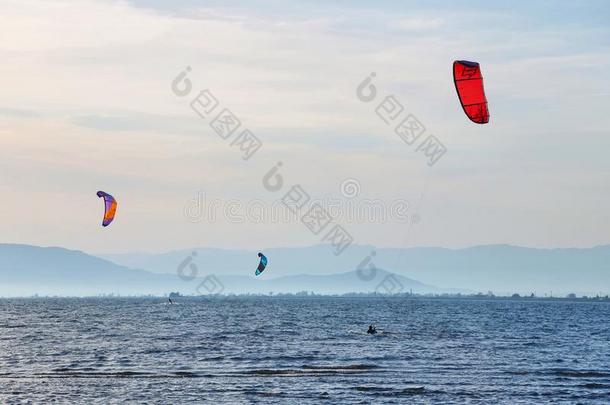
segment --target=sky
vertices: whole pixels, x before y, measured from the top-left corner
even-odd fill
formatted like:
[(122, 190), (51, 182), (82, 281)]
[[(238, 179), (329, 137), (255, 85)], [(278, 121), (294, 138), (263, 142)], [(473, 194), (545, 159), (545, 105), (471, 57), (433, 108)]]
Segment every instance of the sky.
[[(606, 152), (610, 146), (610, 3), (603, 1), (452, 2), (366, 1), (239, 1), (4, 1), (0, 3), (0, 186), (2, 197), (0, 236), (2, 242), (66, 247), (96, 253), (139, 251), (156, 252), (193, 247), (248, 248), (313, 245), (322, 242), (330, 227), (340, 224), (356, 243), (387, 247), (436, 246), (456, 248), (485, 244), (509, 244), (534, 247), (586, 247), (610, 243), (610, 162)], [(453, 60), (480, 61), (491, 115), (489, 125), (475, 125), (462, 113), (452, 80)], [(412, 114), (426, 128), (421, 140), (431, 135), (447, 150), (433, 165), (416, 144), (407, 145), (375, 111), (388, 95), (402, 104), (403, 115)], [(293, 218), (279, 220), (271, 215), (295, 184), (311, 198)], [(316, 200), (332, 212), (330, 226), (314, 233), (299, 219)], [(227, 107), (241, 123), (240, 129), (225, 140), (210, 126), (216, 114)], [(95, 193), (100, 189), (115, 196), (119, 204), (117, 218), (108, 228), (101, 227), (103, 207)], [(219, 102), (213, 115), (200, 117), (190, 105), (204, 89)], [(248, 160), (233, 142), (246, 128), (263, 144)], [(357, 88), (372, 73), (377, 98), (367, 103), (358, 97)], [(264, 185), (264, 178), (276, 164), (284, 185), (275, 192)], [(345, 214), (372, 206), (378, 211), (366, 218)], [(177, 94), (186, 84), (177, 78), (188, 67), (189, 94)]]

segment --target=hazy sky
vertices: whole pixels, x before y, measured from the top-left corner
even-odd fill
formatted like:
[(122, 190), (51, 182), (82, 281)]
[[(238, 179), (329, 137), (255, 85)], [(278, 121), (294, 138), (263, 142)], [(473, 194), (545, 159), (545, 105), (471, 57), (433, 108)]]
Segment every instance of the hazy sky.
[[(0, 241), (60, 246), (92, 252), (158, 251), (195, 246), (245, 248), (318, 244), (326, 231), (314, 236), (301, 222), (254, 221), (255, 213), (240, 219), (249, 201), (252, 211), (267, 210), (296, 183), (314, 198), (338, 201), (343, 207), (360, 206), (367, 200), (384, 201), (388, 213), (400, 203), (400, 219), (365, 221), (335, 218), (354, 237), (354, 243), (382, 246), (461, 246), (502, 243), (542, 247), (587, 246), (610, 243), (610, 3), (606, 1), (504, 2), (481, 1), (427, 2), (425, 8), (409, 1), (260, 1), (248, 2), (134, 1), (2, 1), (0, 5), (0, 189), (2, 193)], [(219, 102), (219, 109), (228, 108), (264, 145), (246, 162), (231, 141), (220, 138), (189, 106), (202, 89), (209, 89)], [(431, 167), (423, 153), (404, 143), (374, 111), (386, 95), (394, 95), (408, 113), (414, 114), (448, 151)], [(451, 66), (455, 59), (480, 61), (492, 118), (488, 125), (474, 125), (462, 114), (452, 81)], [(219, 204), (216, 218), (190, 218), (184, 213), (198, 193)], [(116, 220), (107, 228), (101, 228), (102, 202), (94, 195), (98, 189), (113, 194), (120, 203)], [(280, 160), (284, 189), (272, 193), (262, 186), (262, 177)], [(356, 87), (373, 71), (378, 98), (367, 104), (356, 97)], [(171, 82), (189, 65), (192, 93), (181, 98), (172, 92)], [(359, 194), (347, 199), (340, 191), (344, 180), (351, 179)], [(223, 219), (223, 209), (232, 212), (233, 220)]]

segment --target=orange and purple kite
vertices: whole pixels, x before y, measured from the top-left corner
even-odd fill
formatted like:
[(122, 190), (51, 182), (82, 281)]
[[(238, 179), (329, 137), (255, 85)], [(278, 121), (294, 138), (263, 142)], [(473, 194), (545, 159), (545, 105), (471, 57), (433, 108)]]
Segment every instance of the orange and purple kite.
[(117, 207), (117, 203), (113, 196), (109, 194), (102, 191), (98, 191), (97, 196), (104, 199), (105, 207), (105, 211), (103, 220), (102, 225), (104, 227), (108, 226), (114, 219)]
[(481, 72), (479, 63), (461, 60), (453, 62), (453, 73), (455, 86), (460, 102), (465, 113), (471, 121), (480, 124), (488, 124), (490, 115), (483, 85), (483, 78)]

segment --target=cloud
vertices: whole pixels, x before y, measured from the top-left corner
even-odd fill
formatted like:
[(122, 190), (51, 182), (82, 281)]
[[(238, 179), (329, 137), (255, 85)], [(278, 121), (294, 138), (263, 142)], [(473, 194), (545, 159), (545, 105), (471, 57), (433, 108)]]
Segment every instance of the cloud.
[(445, 25), (445, 20), (441, 18), (407, 18), (389, 22), (389, 25), (391, 28), (409, 31), (421, 31), (432, 30), (437, 29)]
[(14, 117), (17, 118), (34, 118), (41, 117), (39, 113), (35, 111), (26, 109), (12, 108), (4, 107), (0, 107), (0, 116)]
[[(581, 159), (588, 162), (587, 170), (573, 172), (569, 181), (584, 184), (592, 178), (600, 185), (609, 166), (599, 157), (604, 142), (594, 142), (608, 132), (608, 97), (586, 97), (607, 93), (610, 65), (599, 38), (607, 36), (607, 27), (591, 29), (558, 21), (529, 24), (538, 17), (525, 6), (502, 13), (459, 5), (465, 11), (420, 9), (412, 6), (347, 7), (338, 14), (333, 5), (299, 3), (298, 12), (271, 6), (260, 9), (210, 7), (203, 9), (190, 2), (178, 12), (168, 3), (160, 10), (133, 7), (131, 3), (103, 1), (56, 2), (8, 1), (0, 5), (0, 31), (13, 40), (0, 43), (1, 106), (0, 152), (3, 173), (13, 178), (0, 184), (11, 200), (1, 218), (14, 229), (29, 212), (19, 205), (22, 198), (60, 202), (64, 193), (72, 198), (100, 184), (119, 191), (123, 201), (131, 202), (133, 219), (119, 243), (147, 249), (169, 243), (145, 226), (146, 198), (155, 200), (153, 212), (168, 232), (177, 235), (174, 246), (214, 244), (216, 233), (183, 228), (182, 205), (199, 188), (214, 188), (218, 194), (254, 194), (260, 191), (260, 176), (281, 159), (287, 184), (301, 184), (317, 195), (335, 192), (342, 178), (360, 178), (368, 198), (416, 193), (430, 183), (430, 212), (437, 214), (420, 241), (438, 245), (487, 243), (520, 233), (511, 227), (510, 195), (535, 193), (540, 181), (566, 175), (566, 154), (571, 153), (568, 167), (575, 168)], [(228, 108), (265, 143), (259, 155), (249, 163), (209, 129), (209, 121), (196, 117), (188, 106), (197, 90), (210, 89), (224, 108)], [(401, 141), (374, 112), (379, 100), (393, 93), (408, 112), (414, 114), (450, 149), (436, 168), (428, 168), (423, 157)], [(487, 127), (474, 127), (464, 116), (457, 101), (450, 71), (453, 59), (470, 58), (481, 61), (493, 121)], [(259, 235), (267, 243), (316, 243), (303, 229), (266, 230), (215, 226), (228, 246), (234, 233)], [(537, 217), (522, 210), (514, 214), (531, 221), (527, 234), (540, 244), (579, 239), (567, 229), (556, 237), (533, 232)], [(170, 82), (189, 64), (194, 92), (180, 99), (171, 92)], [(365, 104), (355, 97), (356, 86), (373, 71), (379, 99)], [(361, 240), (379, 245), (398, 243), (396, 229), (359, 229), (359, 238), (374, 234), (377, 240)], [(537, 207), (556, 206), (568, 184), (555, 180), (550, 190), (537, 196)], [(53, 236), (87, 249), (103, 241), (62, 233), (61, 226)], [(607, 199), (607, 193), (590, 187), (582, 200)], [(484, 219), (497, 221), (499, 233), (485, 226), (477, 209), (488, 211)], [(598, 145), (594, 161), (586, 159), (583, 145)], [(45, 215), (35, 217), (40, 226), (53, 229)], [(33, 224), (23, 232), (23, 238), (36, 236)], [(554, 213), (547, 218), (564, 221), (563, 215)], [(476, 222), (476, 232), (463, 232)], [(74, 213), (85, 222), (87, 212)], [(525, 24), (515, 17), (530, 15)], [(467, 215), (460, 216), (462, 207), (469, 206)]]
[(157, 38), (172, 28), (171, 20), (143, 10), (136, 11), (127, 2), (121, 1), (62, 0), (53, 2), (27, 1), (12, 1), (3, 2), (0, 24), (4, 32), (10, 32), (12, 41), (1, 41), (0, 50), (17, 52), (34, 51), (55, 51), (68, 48), (99, 47), (140, 43)]
[(116, 114), (100, 114), (78, 115), (71, 118), (73, 124), (87, 128), (110, 132), (151, 132), (169, 135), (181, 135), (198, 136), (202, 137), (206, 130), (207, 124), (201, 120), (193, 117), (174, 115), (173, 116), (156, 114), (133, 112), (127, 112)]

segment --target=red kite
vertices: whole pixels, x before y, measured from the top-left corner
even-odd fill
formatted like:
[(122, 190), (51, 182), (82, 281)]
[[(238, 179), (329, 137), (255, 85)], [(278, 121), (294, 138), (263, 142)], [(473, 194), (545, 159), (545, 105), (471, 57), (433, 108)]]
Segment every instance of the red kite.
[(465, 113), (471, 121), (480, 124), (485, 124), (489, 122), (489, 114), (488, 105), (484, 90), (483, 82), (483, 78), (481, 74), (479, 62), (461, 61), (454, 61), (453, 66), (453, 76), (456, 89), (460, 102)]

